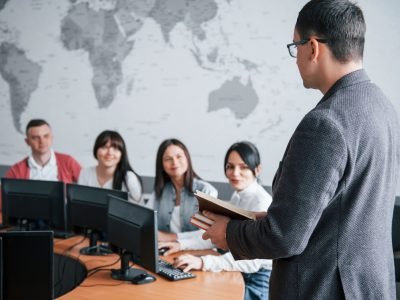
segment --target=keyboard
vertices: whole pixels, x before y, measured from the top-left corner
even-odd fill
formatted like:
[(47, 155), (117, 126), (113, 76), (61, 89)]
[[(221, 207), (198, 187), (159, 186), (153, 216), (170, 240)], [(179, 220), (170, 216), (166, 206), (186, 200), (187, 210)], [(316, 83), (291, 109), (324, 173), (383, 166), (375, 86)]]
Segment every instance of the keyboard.
[(157, 274), (169, 280), (174, 281), (192, 278), (196, 278), (196, 275), (188, 272), (184, 272), (180, 269), (175, 267), (170, 263), (167, 262), (163, 260), (159, 260), (159, 271)]

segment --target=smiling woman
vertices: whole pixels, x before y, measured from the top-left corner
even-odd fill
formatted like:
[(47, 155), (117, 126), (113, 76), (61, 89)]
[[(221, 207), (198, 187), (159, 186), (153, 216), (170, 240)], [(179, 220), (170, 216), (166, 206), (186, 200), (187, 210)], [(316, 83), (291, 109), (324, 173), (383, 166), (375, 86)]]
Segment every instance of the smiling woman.
[(190, 155), (186, 146), (180, 141), (176, 139), (167, 139), (162, 142), (158, 149), (156, 160), (156, 172), (153, 202), (154, 207), (158, 212), (158, 222), (159, 232), (158, 237), (159, 241), (175, 241), (181, 233), (197, 230), (195, 226), (190, 223), (190, 218), (194, 213), (198, 211), (198, 203), (192, 192), (198, 190), (204, 193), (217, 197), (217, 191), (210, 183), (201, 180), (193, 168)]
[(129, 200), (132, 202), (139, 203), (141, 202), (142, 188), (142, 182), (140, 176), (134, 171), (129, 162), (125, 143), (121, 135), (115, 131), (105, 130), (96, 139), (93, 150), (93, 154), (99, 165), (83, 169), (79, 177), (78, 184), (125, 191), (129, 192)]
[[(258, 181), (258, 177), (261, 171), (261, 163), (259, 151), (255, 145), (248, 141), (236, 142), (227, 150), (224, 161), (225, 174), (231, 186), (234, 190), (229, 203), (235, 206), (249, 211), (258, 212), (266, 212), (272, 201), (271, 197), (264, 189)], [(186, 272), (193, 270), (199, 270), (216, 272), (225, 271), (241, 271), (245, 282), (245, 300), (264, 299), (268, 298), (269, 288), (269, 279), (273, 262), (264, 259), (235, 261), (231, 253), (229, 252), (219, 256), (208, 255), (199, 257), (187, 254), (178, 257), (175, 261), (175, 266), (181, 268)], [(202, 231), (191, 232), (181, 235), (176, 242), (168, 242), (160, 243), (158, 247), (166, 247), (170, 250), (164, 254), (168, 255), (181, 250), (196, 250), (215, 247), (210, 242), (204, 241), (201, 237), (204, 231)]]

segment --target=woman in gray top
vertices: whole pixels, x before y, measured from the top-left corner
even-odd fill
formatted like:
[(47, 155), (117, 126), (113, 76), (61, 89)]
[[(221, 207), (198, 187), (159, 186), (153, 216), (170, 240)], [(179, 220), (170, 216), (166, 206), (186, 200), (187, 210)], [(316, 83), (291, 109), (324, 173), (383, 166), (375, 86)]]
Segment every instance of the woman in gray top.
[(179, 233), (189, 231), (198, 230), (198, 228), (190, 224), (190, 218), (194, 213), (198, 211), (198, 203), (193, 193), (197, 190), (210, 195), (217, 197), (218, 193), (216, 189), (210, 184), (200, 179), (200, 178), (193, 169), (191, 159), (187, 147), (180, 141), (176, 139), (167, 139), (162, 142), (158, 149), (156, 161), (156, 172), (154, 190), (154, 209), (158, 211), (158, 223), (159, 233), (158, 237), (159, 241), (176, 241)]

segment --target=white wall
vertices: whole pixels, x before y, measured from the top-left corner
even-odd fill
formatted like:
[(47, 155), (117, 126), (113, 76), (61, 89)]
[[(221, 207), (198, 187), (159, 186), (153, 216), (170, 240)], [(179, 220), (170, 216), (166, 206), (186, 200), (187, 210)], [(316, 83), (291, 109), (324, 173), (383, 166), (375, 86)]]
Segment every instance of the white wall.
[[(253, 141), (260, 148), (264, 169), (262, 176), (264, 184), (270, 185), (276, 168), (291, 134), (305, 113), (315, 105), (321, 97), (319, 92), (304, 89), (294, 60), (287, 53), (286, 44), (292, 41), (293, 28), (298, 12), (307, 1), (282, 0), (277, 2), (268, 1), (222, 0), (217, 2), (219, 6), (217, 17), (202, 26), (208, 36), (205, 41), (195, 40), (185, 24), (179, 23), (170, 33), (170, 39), (167, 43), (162, 37), (159, 25), (147, 17), (140, 31), (131, 38), (135, 41), (133, 49), (123, 62), (123, 81), (112, 104), (106, 109), (99, 108), (91, 84), (93, 71), (88, 59), (88, 54), (85, 50), (67, 51), (60, 41), (60, 24), (70, 8), (70, 2), (36, 3), (25, 1), (10, 1), (0, 13), (0, 42), (11, 41), (23, 50), (28, 58), (42, 66), (38, 88), (32, 93), (27, 107), (21, 116), (22, 128), (30, 118), (41, 117), (47, 119), (52, 125), (55, 135), (55, 149), (72, 154), (85, 166), (94, 164), (91, 149), (95, 138), (100, 131), (106, 129), (116, 129), (124, 136), (134, 168), (141, 174), (154, 177), (154, 158), (159, 143), (165, 138), (174, 136), (183, 140), (190, 149), (196, 169), (201, 176), (212, 181), (225, 181), (222, 162), (226, 149), (235, 141), (247, 139)], [(396, 0), (375, 1), (371, 0), (359, 0), (359, 4), (364, 11), (367, 24), (367, 30), (364, 65), (371, 79), (378, 84), (392, 101), (400, 115), (400, 100), (396, 89), (400, 82), (398, 72), (400, 68), (400, 2)], [(208, 98), (211, 92), (237, 76), (244, 86), (250, 81), (259, 98), (256, 109), (246, 118), (238, 119), (229, 108), (208, 112)], [(8, 165), (18, 160), (28, 153), (22, 134), (13, 125), (8, 84), (0, 76), (0, 126), (1, 130), (0, 155), (0, 164)], [(197, 46), (204, 60), (214, 47), (218, 49), (219, 63), (200, 66), (193, 54)], [(246, 69), (239, 59), (251, 61), (257, 66), (252, 69)]]

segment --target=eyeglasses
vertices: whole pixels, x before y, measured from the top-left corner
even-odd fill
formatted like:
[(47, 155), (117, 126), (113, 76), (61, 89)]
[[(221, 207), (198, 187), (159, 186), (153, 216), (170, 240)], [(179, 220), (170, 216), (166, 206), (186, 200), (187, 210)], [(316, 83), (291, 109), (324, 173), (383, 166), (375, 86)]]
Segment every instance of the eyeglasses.
[[(310, 38), (306, 38), (299, 41), (288, 44), (287, 45), (288, 50), (291, 57), (296, 58), (297, 56), (297, 46), (306, 44), (309, 40), (310, 42)], [(326, 39), (322, 39), (316, 38), (315, 40), (321, 43), (327, 43), (328, 40)]]

